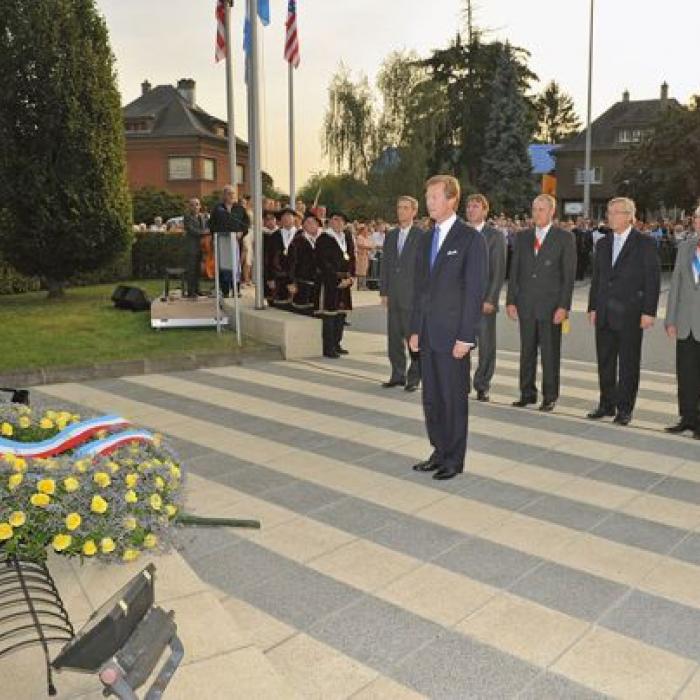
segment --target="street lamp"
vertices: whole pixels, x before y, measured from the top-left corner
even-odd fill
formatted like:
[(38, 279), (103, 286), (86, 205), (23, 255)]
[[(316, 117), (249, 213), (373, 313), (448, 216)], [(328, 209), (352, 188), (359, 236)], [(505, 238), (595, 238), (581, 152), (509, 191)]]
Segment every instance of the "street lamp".
[(584, 193), (583, 212), (585, 218), (590, 218), (590, 203), (591, 157), (592, 136), (591, 129), (592, 78), (593, 54), (593, 34), (594, 12), (594, 0), (590, 0), (589, 48), (588, 77), (587, 121), (586, 130), (585, 156), (584, 175)]

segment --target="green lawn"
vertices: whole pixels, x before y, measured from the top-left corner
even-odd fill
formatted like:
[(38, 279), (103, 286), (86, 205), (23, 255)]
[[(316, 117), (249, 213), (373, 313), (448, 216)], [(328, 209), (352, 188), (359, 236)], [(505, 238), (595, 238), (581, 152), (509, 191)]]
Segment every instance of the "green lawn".
[[(217, 334), (215, 329), (173, 329), (158, 331), (150, 329), (150, 313), (117, 310), (113, 307), (110, 297), (115, 285), (109, 284), (68, 289), (63, 300), (47, 300), (45, 292), (0, 296), (0, 372), (50, 366), (83, 365), (121, 360), (131, 360), (189, 353), (224, 352), (238, 350), (235, 334), (229, 331)], [(162, 291), (162, 280), (149, 280), (130, 283), (144, 289), (152, 299)]]

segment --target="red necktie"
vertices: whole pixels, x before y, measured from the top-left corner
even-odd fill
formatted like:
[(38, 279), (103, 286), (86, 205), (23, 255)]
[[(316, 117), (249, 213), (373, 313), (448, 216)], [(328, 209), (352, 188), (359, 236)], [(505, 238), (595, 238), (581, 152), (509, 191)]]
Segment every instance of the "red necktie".
[(535, 254), (539, 254), (538, 253), (541, 247), (541, 242), (539, 238), (535, 232), (534, 247)]

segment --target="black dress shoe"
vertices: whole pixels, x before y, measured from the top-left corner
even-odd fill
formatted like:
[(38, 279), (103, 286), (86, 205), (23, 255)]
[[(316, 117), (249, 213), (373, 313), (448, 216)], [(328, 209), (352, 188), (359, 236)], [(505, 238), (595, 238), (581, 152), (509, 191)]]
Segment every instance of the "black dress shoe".
[(488, 392), (486, 391), (481, 390), (477, 390), (477, 400), (483, 402), (489, 402), (490, 398)]
[(431, 471), (436, 471), (441, 469), (441, 464), (436, 463), (429, 459), (418, 463), (413, 465), (412, 469), (416, 471), (428, 472)]
[(682, 419), (678, 423), (671, 426), (667, 426), (664, 430), (669, 433), (675, 434), (676, 433), (681, 433), (687, 430), (694, 430), (696, 426)]
[(383, 382), (381, 386), (384, 388), (392, 388), (396, 386), (403, 386), (406, 384), (405, 380), (401, 379), (400, 380), (390, 379), (389, 381), (385, 382)]
[(618, 411), (613, 421), (615, 423), (624, 426), (628, 425), (631, 421), (632, 415), (629, 413), (622, 411)]
[(346, 350), (339, 345), (335, 348), (336, 353), (337, 353), (340, 355), (345, 355), (349, 354), (349, 351)]
[(418, 389), (419, 385), (419, 382), (413, 382), (406, 384), (406, 385), (404, 389), (406, 392), (414, 392)]
[(699, 427), (695, 429), (693, 433), (693, 438), (697, 440), (700, 440), (700, 427)]
[(518, 400), (513, 402), (512, 401), (512, 406), (520, 408), (526, 407), (528, 405), (534, 404), (536, 403), (536, 399), (528, 399), (522, 398)]
[(597, 420), (606, 417), (611, 417), (615, 415), (615, 411), (612, 409), (608, 409), (602, 406), (598, 406), (596, 409), (588, 413), (586, 417), (593, 420)]
[(434, 474), (432, 478), (436, 480), (447, 480), (452, 478), (456, 476), (462, 472), (452, 469), (440, 469)]
[(539, 407), (539, 410), (543, 412), (552, 412), (555, 407), (556, 402), (555, 401), (551, 401), (543, 400), (543, 401)]
[(324, 352), (322, 356), (333, 359), (337, 359), (340, 358), (340, 354), (333, 350), (333, 351)]

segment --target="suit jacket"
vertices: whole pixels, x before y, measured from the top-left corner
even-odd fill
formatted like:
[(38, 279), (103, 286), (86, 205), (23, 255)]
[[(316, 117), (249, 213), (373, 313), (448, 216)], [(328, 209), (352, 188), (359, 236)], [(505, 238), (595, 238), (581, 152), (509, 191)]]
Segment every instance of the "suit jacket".
[(655, 242), (652, 238), (632, 228), (625, 244), (619, 254), (615, 266), (612, 265), (613, 233), (608, 234), (597, 243), (594, 260), (593, 273), (589, 296), (588, 311), (596, 311), (596, 326), (601, 327), (605, 325), (614, 330), (639, 327), (641, 315), (656, 316), (660, 289), (660, 264)]
[(414, 300), (411, 324), (411, 334), (418, 334), (421, 347), (443, 353), (451, 352), (457, 340), (476, 344), (482, 313), (482, 307), (487, 284), (488, 268), (488, 252), (485, 238), (458, 217), (443, 241), (432, 269), (430, 265), (430, 254), (435, 230), (421, 237), (416, 263)]
[(692, 261), (696, 254), (699, 240), (698, 236), (691, 236), (679, 245), (668, 298), (665, 323), (667, 327), (672, 325), (677, 327), (677, 337), (684, 340), (692, 333), (694, 339), (700, 342), (700, 283), (696, 285), (692, 265)]
[(387, 233), (383, 248), (380, 271), (380, 295), (388, 297), (390, 304), (404, 310), (411, 310), (413, 302), (416, 263), (416, 258), (421, 238), (425, 235), (422, 229), (414, 225), (410, 228), (400, 255), (398, 253), (398, 246), (399, 228), (392, 229)]
[(507, 304), (517, 306), (519, 318), (543, 320), (551, 320), (556, 307), (570, 310), (576, 269), (576, 252), (574, 236), (571, 232), (552, 226), (549, 231), (537, 255), (534, 250), (535, 228), (524, 230), (516, 236), (511, 266), (507, 296)]
[(484, 301), (494, 305), (498, 312), (500, 294), (505, 280), (507, 247), (505, 238), (502, 232), (490, 226), (486, 225), (482, 230), (482, 234), (486, 240), (488, 250), (489, 272), (487, 289)]
[(194, 215), (188, 212), (184, 215), (183, 220), (184, 230), (186, 236), (199, 242), (206, 228), (203, 215)]

